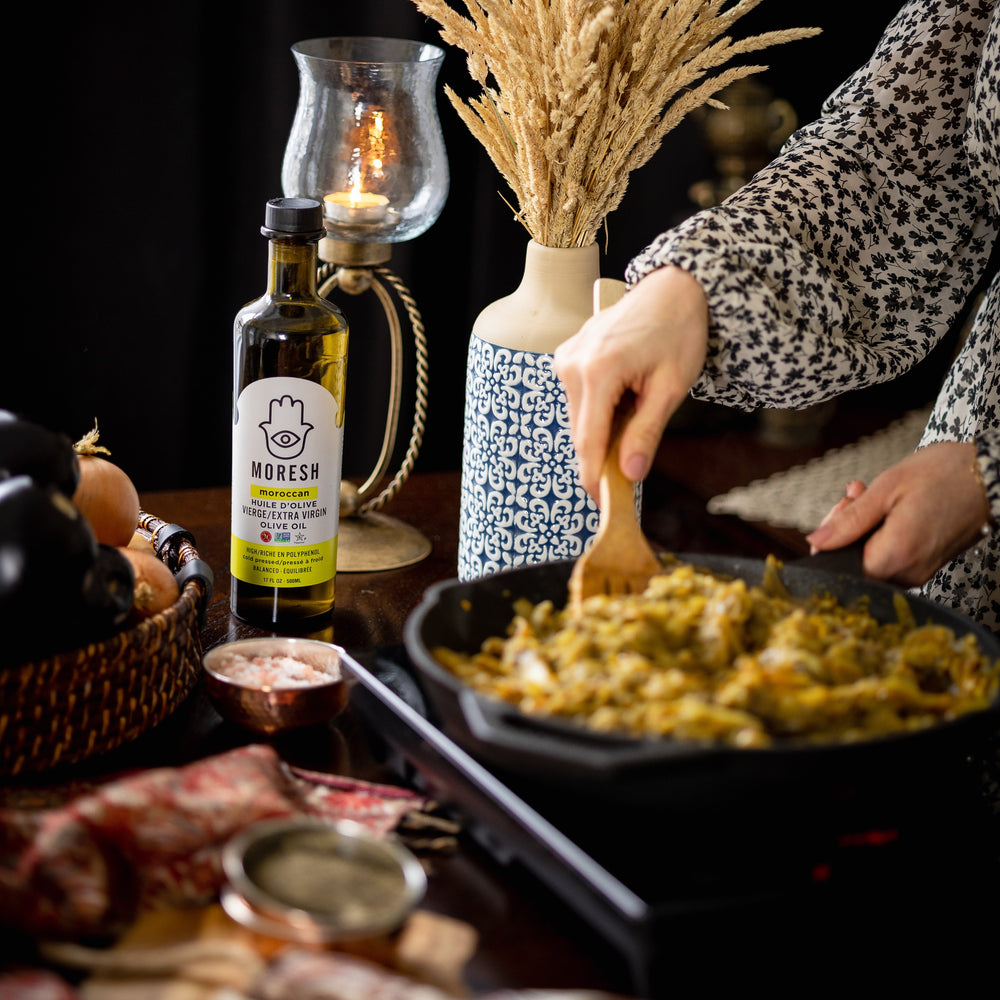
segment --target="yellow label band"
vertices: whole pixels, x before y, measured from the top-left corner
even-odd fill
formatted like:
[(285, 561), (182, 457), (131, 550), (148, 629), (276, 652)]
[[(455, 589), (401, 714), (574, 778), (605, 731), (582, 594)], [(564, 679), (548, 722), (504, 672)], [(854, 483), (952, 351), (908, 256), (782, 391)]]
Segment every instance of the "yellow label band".
[(274, 545), (245, 541), (233, 535), (231, 539), (230, 571), (235, 578), (246, 583), (267, 587), (290, 587), (309, 586), (327, 582), (336, 575), (337, 538), (317, 544), (301, 545), (282, 544)]
[(319, 494), (318, 486), (300, 487), (275, 487), (251, 483), (250, 488), (250, 494), (252, 498), (287, 502), (296, 500), (317, 499)]

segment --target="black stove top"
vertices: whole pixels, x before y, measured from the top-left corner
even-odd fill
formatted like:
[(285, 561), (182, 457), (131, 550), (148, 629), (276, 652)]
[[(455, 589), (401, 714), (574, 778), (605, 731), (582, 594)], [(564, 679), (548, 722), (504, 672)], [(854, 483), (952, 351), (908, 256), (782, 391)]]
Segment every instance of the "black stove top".
[(398, 774), (459, 815), (465, 830), (503, 864), (522, 866), (621, 953), (630, 972), (630, 991), (648, 997), (675, 995), (684, 968), (687, 982), (739, 983), (771, 955), (788, 976), (797, 962), (806, 976), (820, 971), (826, 985), (839, 976), (847, 986), (864, 972), (870, 982), (872, 956), (895, 954), (891, 977), (897, 987), (910, 970), (924, 986), (937, 957), (950, 984), (964, 965), (952, 959), (954, 948), (971, 957), (979, 941), (993, 942), (1000, 927), (1000, 833), (975, 762), (950, 763), (941, 774), (922, 773), (819, 793), (801, 787), (737, 788), (718, 798), (715, 787), (694, 807), (689, 793), (675, 806), (668, 800), (622, 803), (596, 783), (591, 787), (487, 767), (442, 732), (402, 649), (391, 649), (353, 666), (352, 702)]

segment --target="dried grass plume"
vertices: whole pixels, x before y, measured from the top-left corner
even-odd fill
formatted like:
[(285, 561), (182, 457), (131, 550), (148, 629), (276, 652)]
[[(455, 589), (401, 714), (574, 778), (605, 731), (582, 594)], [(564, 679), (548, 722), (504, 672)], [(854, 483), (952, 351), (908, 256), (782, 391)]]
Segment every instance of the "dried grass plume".
[(713, 96), (732, 83), (767, 68), (760, 65), (727, 66), (735, 57), (820, 33), (817, 28), (778, 29), (735, 41), (728, 33), (735, 23), (763, 0), (463, 0), (468, 16), (458, 13), (447, 0), (413, 0), (419, 10), (439, 24), (442, 40), (466, 52), (469, 71), (483, 92), (466, 103), (448, 86), (446, 95), (510, 187), (517, 202), (516, 215), (536, 242), (549, 247), (585, 246), (594, 241), (607, 215), (621, 204), (631, 172), (647, 162), (671, 130), (694, 108), (714, 102)]

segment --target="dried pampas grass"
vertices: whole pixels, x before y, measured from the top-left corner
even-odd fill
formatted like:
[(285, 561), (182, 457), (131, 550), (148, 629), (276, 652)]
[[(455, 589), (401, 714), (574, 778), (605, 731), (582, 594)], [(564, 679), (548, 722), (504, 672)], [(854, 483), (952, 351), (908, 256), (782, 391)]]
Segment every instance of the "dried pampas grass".
[(714, 101), (712, 96), (732, 83), (767, 68), (759, 65), (723, 67), (737, 56), (817, 34), (820, 29), (806, 28), (772, 31), (735, 41), (726, 32), (763, 0), (464, 0), (469, 17), (461, 15), (445, 0), (413, 0), (419, 10), (440, 24), (442, 40), (467, 52), (470, 75), (483, 88), (480, 96), (464, 103), (449, 86), (446, 95), (513, 191), (517, 204), (516, 215), (536, 242), (549, 247), (585, 246), (593, 242), (607, 215), (621, 204), (630, 173), (647, 162), (667, 135), (691, 110)]

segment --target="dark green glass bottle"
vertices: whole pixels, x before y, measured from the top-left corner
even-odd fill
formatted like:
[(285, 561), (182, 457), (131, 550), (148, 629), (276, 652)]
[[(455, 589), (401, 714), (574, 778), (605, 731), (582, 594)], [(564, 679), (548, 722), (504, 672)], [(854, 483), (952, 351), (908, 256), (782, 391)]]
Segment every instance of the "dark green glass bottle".
[(231, 609), (239, 618), (278, 630), (310, 625), (329, 615), (334, 605), (348, 331), (344, 316), (336, 306), (316, 294), (317, 243), (324, 235), (322, 206), (314, 200), (281, 198), (268, 201), (263, 233), (269, 240), (267, 293), (241, 308), (234, 321), (234, 380), (231, 569)]

